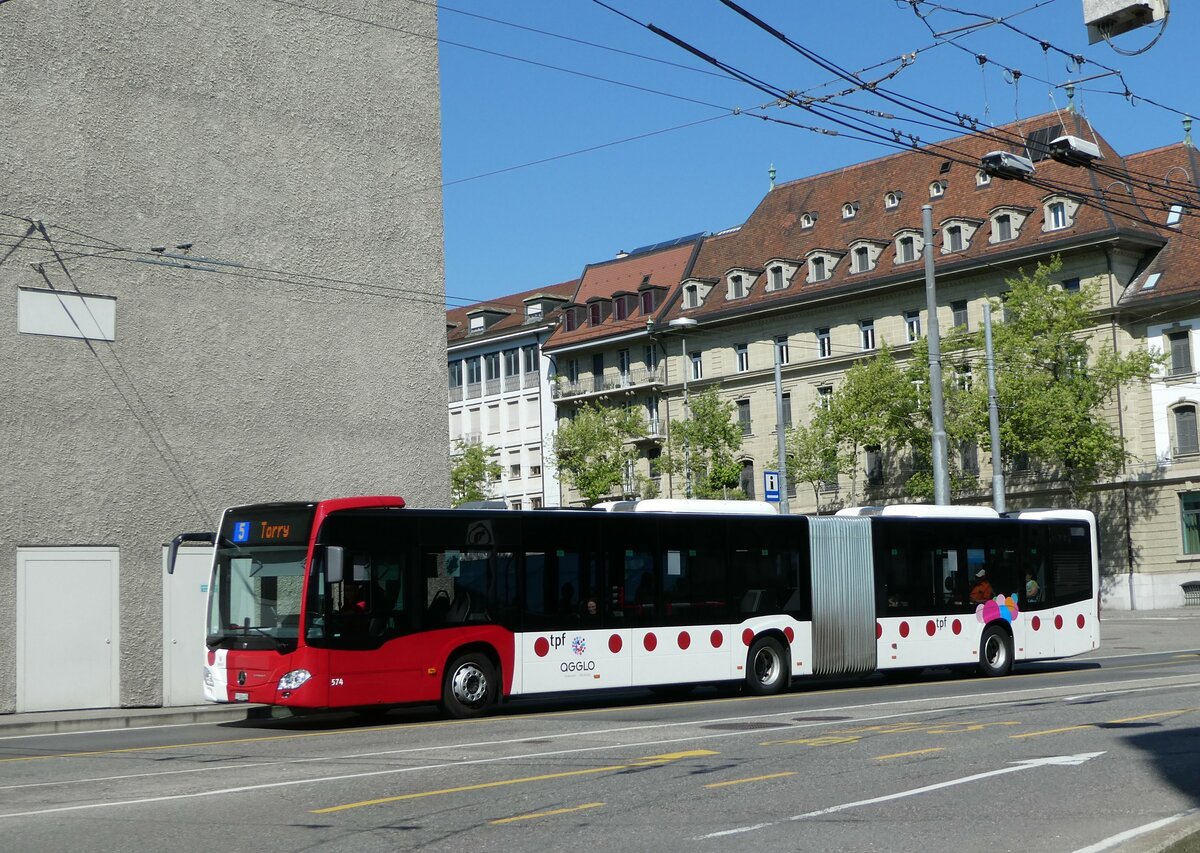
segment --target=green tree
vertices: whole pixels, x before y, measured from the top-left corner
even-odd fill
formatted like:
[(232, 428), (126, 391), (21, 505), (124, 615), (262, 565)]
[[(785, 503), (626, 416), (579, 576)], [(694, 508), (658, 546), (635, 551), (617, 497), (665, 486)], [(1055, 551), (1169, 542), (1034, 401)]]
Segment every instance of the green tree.
[(815, 501), (819, 505), (822, 484), (835, 479), (841, 474), (851, 474), (856, 464), (856, 459), (843, 449), (832, 427), (829, 411), (820, 405), (813, 406), (813, 417), (809, 424), (788, 428), (785, 435), (785, 449), (787, 456), (787, 476), (792, 483), (807, 483), (812, 487)]
[[(691, 476), (693, 498), (725, 498), (743, 495), (740, 489), (741, 463), (735, 458), (744, 438), (741, 428), (733, 419), (734, 403), (720, 398), (714, 387), (689, 398), (689, 418), (671, 421), (667, 452), (662, 457), (662, 469), (673, 475)], [(738, 495), (730, 495), (732, 489)]]
[(487, 500), (491, 495), (491, 483), (500, 478), (501, 466), (493, 457), (496, 452), (496, 448), (479, 444), (469, 444), (459, 441), (454, 455), (451, 460), (451, 502), (454, 507), (467, 502)]
[[(1056, 285), (1063, 265), (1057, 256), (1028, 275), (1024, 272), (1007, 282), (1010, 287), (1003, 304), (1003, 322), (995, 323), (993, 329), (1002, 450), (1006, 457), (1025, 452), (1055, 472), (1068, 488), (1072, 502), (1102, 479), (1116, 475), (1129, 457), (1122, 438), (1105, 414), (1123, 384), (1147, 381), (1162, 359), (1142, 349), (1121, 355), (1106, 347), (1093, 348), (1090, 334), (1097, 297), (1096, 287), (1083, 287), (1072, 293)], [(950, 337), (945, 348), (974, 358), (978, 376), (984, 376), (982, 331)], [(970, 407), (977, 435), (987, 436), (986, 382), (977, 382), (971, 392), (975, 399)], [(1000, 312), (1000, 302), (993, 302), (996, 317)]]
[(552, 453), (561, 476), (592, 505), (606, 497), (623, 491), (627, 471), (637, 457), (637, 450), (628, 440), (645, 435), (645, 425), (637, 410), (586, 405), (580, 408), (572, 420), (561, 421), (552, 443)]

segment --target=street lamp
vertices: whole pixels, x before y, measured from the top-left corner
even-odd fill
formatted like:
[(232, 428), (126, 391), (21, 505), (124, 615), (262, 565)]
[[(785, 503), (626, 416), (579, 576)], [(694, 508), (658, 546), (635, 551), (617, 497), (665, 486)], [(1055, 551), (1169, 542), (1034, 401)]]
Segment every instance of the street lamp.
[[(685, 419), (690, 419), (688, 388), (688, 375), (690, 368), (686, 343), (686, 331), (699, 325), (698, 321), (692, 318), (681, 317), (669, 321), (668, 327), (679, 331), (681, 335), (682, 365), (682, 385)], [(693, 490), (689, 439), (685, 430), (683, 447), (685, 471), (685, 497), (691, 499)]]

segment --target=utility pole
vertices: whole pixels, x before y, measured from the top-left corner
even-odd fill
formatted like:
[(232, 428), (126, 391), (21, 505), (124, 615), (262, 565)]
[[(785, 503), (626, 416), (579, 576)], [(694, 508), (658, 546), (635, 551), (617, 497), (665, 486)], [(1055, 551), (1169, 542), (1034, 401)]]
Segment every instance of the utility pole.
[(947, 460), (947, 441), (944, 424), (944, 404), (940, 352), (940, 336), (937, 315), (936, 289), (934, 271), (932, 221), (932, 206), (926, 203), (922, 208), (922, 216), (924, 243), (923, 249), (928, 323), (928, 354), (930, 375), (931, 415), (933, 433), (932, 438), (932, 460), (934, 483), (934, 499), (936, 505), (950, 505), (950, 493)]
[[(682, 383), (684, 414), (685, 420), (690, 420), (690, 414), (688, 388), (688, 376), (690, 369), (689, 356), (686, 345), (686, 330), (699, 325), (697, 320), (690, 318), (681, 317), (670, 321), (667, 326), (680, 330), (681, 334), (682, 376)], [(683, 446), (685, 471), (685, 497), (690, 500), (693, 495), (693, 482), (691, 466), (690, 441), (685, 430)]]
[(985, 302), (984, 320), (985, 342), (985, 358), (987, 378), (990, 437), (991, 442), (993, 506), (997, 513), (1004, 513), (1006, 508), (1005, 485), (1002, 463), (998, 414), (998, 395), (996, 389), (994, 355), (992, 339), (991, 304)]
[(778, 456), (780, 511), (784, 515), (789, 513), (787, 482), (786, 442), (781, 375), (781, 348), (777, 341), (774, 345), (775, 356), (774, 367), (774, 376), (776, 400)]

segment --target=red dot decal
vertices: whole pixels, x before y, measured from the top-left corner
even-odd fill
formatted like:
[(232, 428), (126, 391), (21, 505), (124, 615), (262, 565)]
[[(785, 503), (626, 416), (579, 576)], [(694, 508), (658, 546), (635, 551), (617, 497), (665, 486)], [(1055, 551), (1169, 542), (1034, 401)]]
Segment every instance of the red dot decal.
[(683, 630), (678, 636), (677, 642), (680, 649), (686, 650), (690, 645), (691, 641), (689, 633)]
[(643, 639), (643, 644), (646, 651), (654, 651), (657, 646), (657, 637), (652, 633), (647, 633)]
[(876, 637), (877, 639), (881, 638), (883, 630), (881, 625), (878, 621), (876, 624)]
[(784, 628), (784, 634), (789, 644), (793, 642), (795, 637), (795, 633), (792, 627), (789, 626)]
[(609, 637), (608, 646), (611, 653), (616, 654), (620, 652), (623, 646), (623, 642), (619, 634), (614, 634)]
[(1040, 616), (1034, 615), (1031, 621), (1031, 625), (1034, 631), (1039, 631), (1041, 624)]
[(962, 622), (958, 619), (954, 619), (952, 625), (952, 630), (955, 635), (960, 635), (962, 628)]
[(1085, 625), (1085, 618), (1083, 614), (1080, 614), (1077, 618), (1077, 624), (1078, 628), (1083, 629)]
[(742, 636), (742, 641), (745, 646), (750, 646), (753, 641), (754, 637), (754, 633), (752, 629), (747, 628), (743, 631)]
[(907, 638), (909, 634), (909, 626), (907, 622), (903, 620), (899, 627), (899, 633), (902, 638)]
[(926, 626), (926, 631), (927, 635), (931, 637), (935, 635), (936, 631), (936, 626), (934, 620), (928, 620)]
[(1061, 629), (1063, 626), (1063, 619), (1061, 615), (1055, 615), (1055, 625), (1056, 629)]
[(534, 649), (536, 656), (543, 657), (547, 655), (549, 650), (549, 644), (547, 639), (543, 637), (536, 638), (534, 645)]
[(711, 634), (710, 639), (711, 643), (714, 648), (720, 648), (723, 643), (723, 636), (722, 632), (718, 630), (714, 630)]
[(210, 666), (215, 664), (216, 656), (214, 652), (210, 650), (207, 654), (207, 659)]

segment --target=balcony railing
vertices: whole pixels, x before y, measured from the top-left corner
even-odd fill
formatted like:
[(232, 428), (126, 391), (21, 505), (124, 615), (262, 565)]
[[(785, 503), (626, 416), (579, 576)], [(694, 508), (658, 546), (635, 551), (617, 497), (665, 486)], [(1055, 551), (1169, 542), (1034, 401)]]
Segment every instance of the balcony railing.
[(665, 366), (661, 365), (651, 369), (637, 367), (624, 372), (607, 372), (601, 376), (596, 376), (586, 382), (568, 382), (562, 377), (552, 387), (552, 398), (559, 399), (595, 395), (601, 395), (621, 390), (630, 390), (642, 387), (660, 385), (665, 382)]
[(448, 397), (450, 402), (459, 402), (463, 400), (464, 390), (462, 385), (448, 387)]

